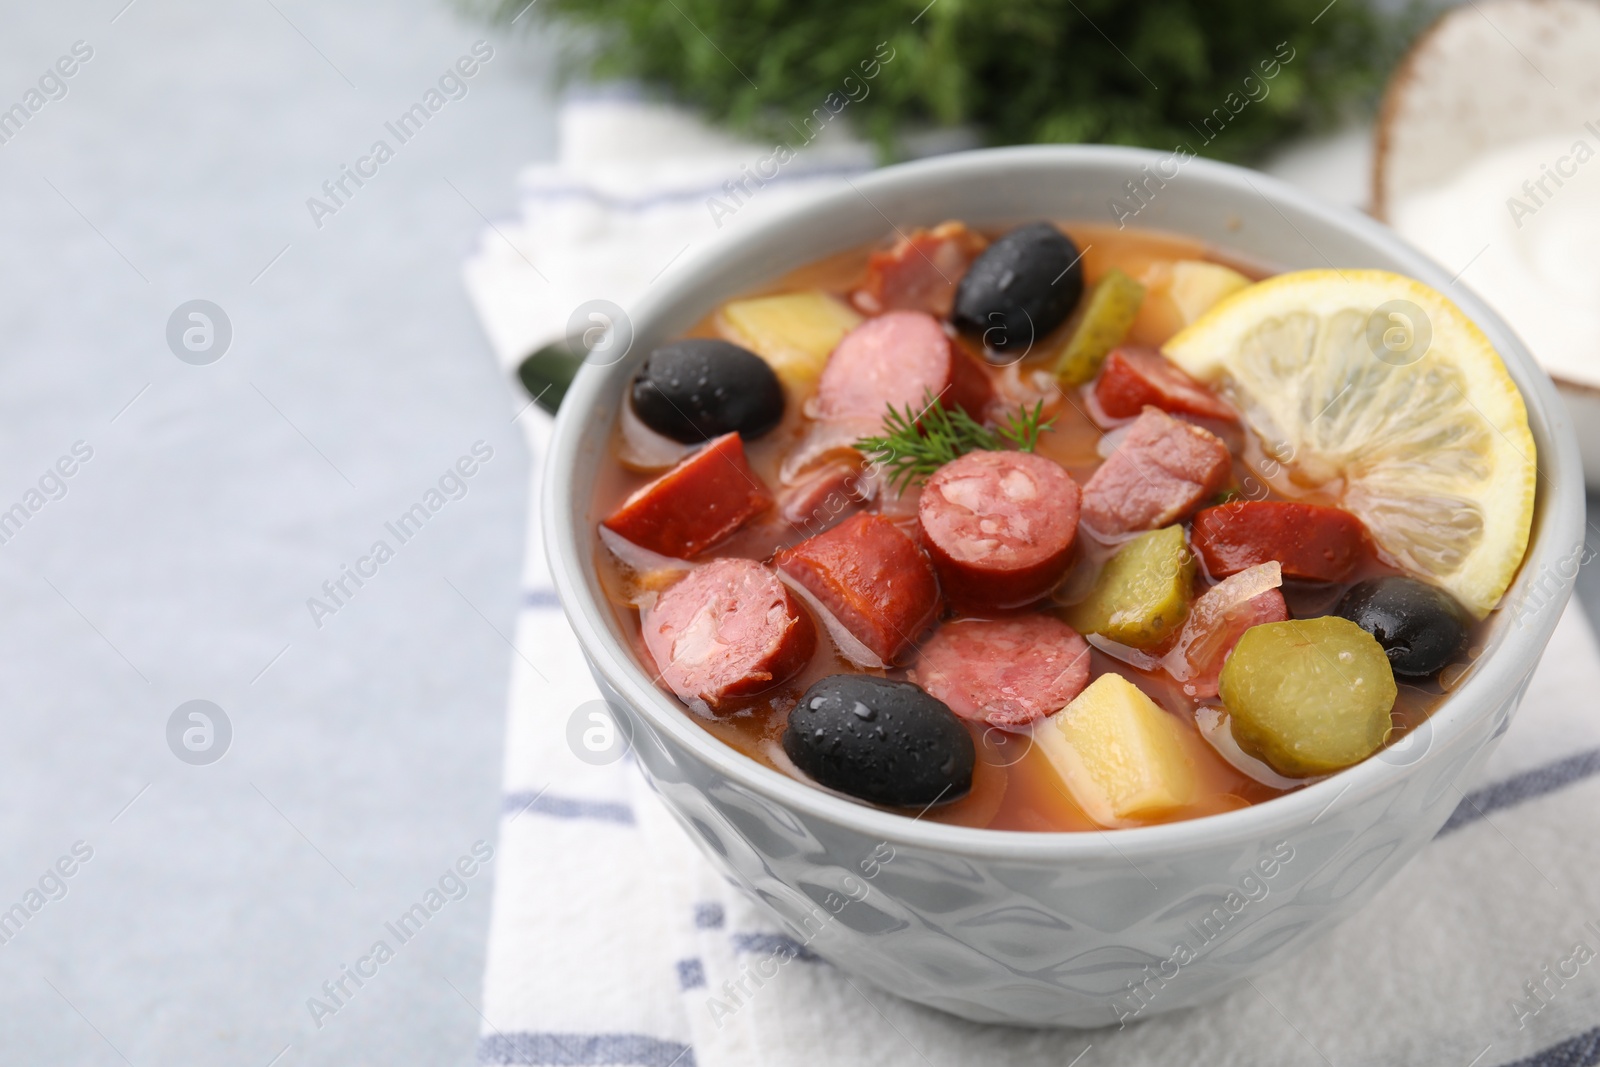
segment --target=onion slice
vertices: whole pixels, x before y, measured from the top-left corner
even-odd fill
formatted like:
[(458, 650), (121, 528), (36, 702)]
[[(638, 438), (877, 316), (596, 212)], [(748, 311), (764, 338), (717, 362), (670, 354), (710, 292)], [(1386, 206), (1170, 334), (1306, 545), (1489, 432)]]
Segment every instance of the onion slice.
[(856, 441), (863, 437), (878, 435), (882, 430), (881, 420), (851, 418), (847, 419), (819, 420), (812, 422), (804, 436), (786, 455), (780, 471), (780, 481), (785, 485), (795, 485), (800, 477), (814, 462), (831, 453), (846, 450), (854, 450)]
[(1194, 663), (1214, 663), (1216, 649), (1208, 645), (1228, 638), (1245, 605), (1256, 597), (1282, 586), (1281, 565), (1276, 561), (1269, 561), (1246, 569), (1226, 578), (1197, 598), (1174, 645), (1161, 659), (1161, 667), (1176, 681), (1183, 683), (1195, 677)]
[(618, 454), (619, 461), (627, 468), (644, 473), (661, 471), (674, 466), (699, 446), (680, 443), (653, 431), (637, 417), (630, 399), (624, 399), (619, 417), (622, 441)]
[(1161, 659), (1141, 650), (1130, 647), (1093, 633), (1086, 633), (1082, 635), (1089, 644), (1111, 657), (1143, 671), (1154, 671), (1160, 668), (1162, 663)]
[(601, 524), (598, 529), (601, 543), (628, 572), (629, 603), (642, 610), (652, 605), (658, 592), (692, 569), (694, 565), (687, 561), (663, 555), (634, 544)]

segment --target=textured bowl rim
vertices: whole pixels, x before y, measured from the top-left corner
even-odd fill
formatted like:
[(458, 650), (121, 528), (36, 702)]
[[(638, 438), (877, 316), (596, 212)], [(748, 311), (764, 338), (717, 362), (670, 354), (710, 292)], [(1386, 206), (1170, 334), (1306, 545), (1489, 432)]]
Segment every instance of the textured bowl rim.
[[(610, 607), (593, 597), (584, 573), (592, 567), (586, 521), (591, 485), (573, 485), (574, 464), (596, 421), (585, 416), (601, 400), (610, 376), (623, 373), (627, 363), (583, 367), (562, 403), (544, 467), (541, 509), (545, 544), (558, 597), (589, 661), (610, 686), (655, 729), (736, 784), (780, 805), (874, 838), (965, 856), (1022, 860), (1101, 861), (1163, 854), (1282, 836), (1311, 824), (1348, 793), (1352, 803), (1393, 786), (1423, 763), (1451, 749), (1453, 743), (1508, 699), (1541, 655), (1562, 610), (1574, 584), (1556, 564), (1582, 542), (1584, 499), (1576, 438), (1554, 386), (1513, 332), (1487, 305), (1386, 227), (1355, 210), (1332, 205), (1257, 171), (1201, 159), (1190, 159), (1180, 184), (1259, 194), (1263, 210), (1308, 216), (1380, 250), (1417, 279), (1445, 292), (1493, 339), (1524, 399), (1538, 451), (1539, 497), (1529, 549), (1508, 598), (1541, 574), (1553, 574), (1561, 586), (1529, 625), (1500, 624), (1483, 659), (1457, 691), (1430, 717), (1434, 743), (1420, 759), (1403, 765), (1372, 758), (1297, 791), (1233, 811), (1147, 827), (1097, 831), (1008, 831), (946, 825), (863, 806), (786, 776), (734, 750), (698, 725), (678, 703), (657, 687), (603, 620)], [(830, 212), (875, 192), (933, 191), (942, 181), (1002, 174), (1012, 168), (1125, 166), (1130, 173), (1168, 158), (1167, 153), (1124, 147), (1073, 145), (980, 149), (884, 168), (732, 234), (680, 266), (672, 281), (647, 294), (631, 312), (636, 336), (680, 302), (721, 258), (762, 246), (802, 219), (823, 227)]]

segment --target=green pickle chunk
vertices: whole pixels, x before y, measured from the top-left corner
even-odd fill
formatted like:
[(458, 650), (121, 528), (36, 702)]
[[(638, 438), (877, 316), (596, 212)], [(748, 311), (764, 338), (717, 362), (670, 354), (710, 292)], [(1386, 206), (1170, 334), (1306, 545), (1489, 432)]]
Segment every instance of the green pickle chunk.
[(1388, 659), (1377, 639), (1355, 624), (1336, 615), (1258, 625), (1246, 631), (1225, 663), (1220, 676), (1220, 695), (1230, 717), (1233, 736), (1243, 750), (1287, 777), (1307, 777), (1333, 772), (1361, 761), (1381, 748), (1389, 731), (1397, 689)]
[(1174, 525), (1140, 535), (1131, 541), (1106, 563), (1088, 597), (1067, 610), (1067, 621), (1082, 633), (1094, 633), (1126, 646), (1143, 649), (1156, 647), (1180, 627), (1187, 614), (1195, 570), (1194, 559), (1186, 544), (1182, 525)]
[(1057, 360), (1055, 370), (1058, 381), (1064, 385), (1079, 385), (1094, 378), (1108, 353), (1122, 342), (1137, 316), (1145, 293), (1144, 286), (1119, 269), (1111, 268), (1094, 287), (1086, 301), (1084, 312)]

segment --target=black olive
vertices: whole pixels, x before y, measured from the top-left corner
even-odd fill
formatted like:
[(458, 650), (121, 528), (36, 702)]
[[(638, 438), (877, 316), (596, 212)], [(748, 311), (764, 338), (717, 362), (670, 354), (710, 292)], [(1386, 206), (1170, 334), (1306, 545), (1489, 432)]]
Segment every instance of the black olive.
[(1079, 250), (1073, 241), (1048, 222), (1040, 222), (1017, 228), (996, 241), (972, 264), (958, 286), (951, 319), (959, 329), (980, 338), (987, 349), (999, 352), (1023, 352), (1064, 322), (1080, 300), (1084, 286)]
[(949, 707), (914, 684), (867, 675), (840, 674), (815, 682), (790, 712), (782, 742), (785, 752), (801, 770), (824, 786), (869, 802), (890, 806), (925, 805), (957, 799), (970, 790), (976, 750), (967, 729)]
[(1395, 674), (1410, 676), (1431, 676), (1460, 655), (1465, 648), (1472, 619), (1467, 610), (1444, 589), (1405, 576), (1391, 576), (1359, 582), (1345, 594), (1335, 612), (1373, 635), (1384, 649)]
[(779, 424), (785, 408), (782, 384), (767, 362), (744, 348), (722, 340), (697, 338), (671, 342), (652, 351), (631, 386), (632, 405), (639, 419), (656, 432), (681, 443), (699, 443), (736, 430), (746, 441), (760, 436)]

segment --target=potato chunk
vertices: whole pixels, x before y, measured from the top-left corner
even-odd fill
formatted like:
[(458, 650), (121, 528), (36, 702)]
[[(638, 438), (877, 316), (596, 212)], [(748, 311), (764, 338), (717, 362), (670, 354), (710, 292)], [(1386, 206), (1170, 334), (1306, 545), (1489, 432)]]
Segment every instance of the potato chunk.
[(716, 325), (725, 338), (747, 348), (767, 361), (785, 384), (792, 388), (809, 386), (818, 378), (826, 361), (844, 334), (862, 321), (861, 316), (838, 299), (819, 291), (806, 291), (734, 301), (722, 307)]
[(1251, 284), (1250, 279), (1230, 268), (1204, 260), (1180, 260), (1154, 264), (1139, 277), (1149, 292), (1129, 333), (1130, 338), (1140, 343), (1158, 345), (1211, 309), (1217, 303)]
[(1194, 321), (1223, 299), (1248, 286), (1251, 280), (1233, 269), (1215, 263), (1193, 260), (1182, 260), (1173, 264), (1171, 285), (1167, 293), (1180, 314), (1185, 325)]
[(1198, 782), (1195, 763), (1180, 723), (1121, 675), (1104, 674), (1059, 712), (1037, 723), (1033, 739), (1072, 796), (1088, 816), (1103, 826), (1121, 826), (1132, 820), (1147, 820), (1197, 802)]

